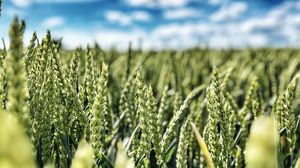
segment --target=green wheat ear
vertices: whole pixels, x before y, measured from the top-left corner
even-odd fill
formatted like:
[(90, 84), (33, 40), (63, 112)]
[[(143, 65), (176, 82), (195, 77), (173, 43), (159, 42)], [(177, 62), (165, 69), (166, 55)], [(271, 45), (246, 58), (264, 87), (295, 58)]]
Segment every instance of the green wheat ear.
[(137, 96), (138, 103), (138, 107), (137, 112), (139, 116), (139, 120), (141, 131), (141, 136), (137, 155), (139, 159), (142, 158), (143, 163), (145, 167), (149, 167), (150, 157), (151, 143), (151, 139), (153, 136), (150, 132), (154, 130), (154, 127), (150, 127), (149, 123), (154, 122), (155, 118), (150, 118), (153, 114), (154, 113), (151, 108), (152, 106), (151, 98), (152, 90), (151, 88), (148, 89), (144, 82), (143, 74), (140, 70), (137, 76), (138, 95)]
[(296, 146), (296, 140), (297, 138), (296, 133), (297, 129), (296, 124), (296, 116), (293, 110), (293, 103), (295, 100), (296, 82), (293, 82), (289, 84), (286, 92), (282, 101), (283, 101), (283, 110), (284, 108), (283, 114), (284, 114), (283, 118), (284, 124), (286, 128), (286, 134), (287, 132), (286, 138), (287, 136), (287, 141), (289, 142), (289, 146), (290, 154), (292, 154)]
[(27, 102), (29, 98), (29, 96), (26, 77), (25, 66), (23, 48), (23, 37), (25, 26), (24, 22), (20, 22), (16, 16), (11, 25), (9, 32), (10, 42), (10, 46), (8, 54), (6, 58), (5, 63), (7, 75), (8, 92), (7, 99), (7, 110), (11, 113), (15, 113), (21, 122), (26, 128), (27, 133), (30, 137), (31, 131), (31, 119), (29, 114), (29, 110)]
[(221, 161), (220, 153), (221, 155), (222, 146), (224, 146), (224, 143), (220, 145), (220, 135), (218, 131), (217, 125), (220, 123), (221, 124), (221, 128), (222, 138), (224, 137), (225, 142), (226, 141), (228, 137), (224, 136), (226, 132), (225, 130), (224, 123), (222, 115), (224, 115), (224, 97), (222, 93), (221, 86), (221, 81), (219, 75), (218, 69), (215, 67), (213, 69), (213, 74), (211, 83), (208, 89), (207, 90), (207, 100), (208, 122), (206, 126), (208, 136), (206, 137), (208, 148), (212, 156), (213, 161), (216, 163), (216, 166), (221, 166), (222, 162)]
[(76, 93), (78, 93), (79, 89), (79, 61), (81, 49), (79, 48), (78, 47), (75, 51), (75, 54), (74, 52), (73, 57), (70, 64), (69, 71), (69, 81), (71, 85), (75, 92)]
[(85, 67), (85, 71), (84, 75), (83, 88), (82, 93), (79, 93), (82, 95), (81, 100), (82, 104), (83, 102), (83, 107), (85, 108), (89, 107), (90, 109), (93, 104), (95, 93), (96, 79), (95, 79), (94, 60), (94, 54), (91, 48), (88, 47), (87, 49)]
[(189, 136), (190, 130), (189, 128), (190, 116), (183, 124), (181, 127), (180, 131), (179, 140), (176, 157), (176, 167), (179, 168), (187, 168), (188, 156), (187, 157), (188, 153), (187, 154), (188, 146)]
[(296, 116), (294, 111), (293, 110), (293, 105), (295, 101), (296, 92), (296, 88), (298, 76), (296, 76), (289, 84), (285, 92), (276, 102), (273, 107), (272, 111), (275, 116), (278, 130), (280, 130), (284, 128), (286, 129), (286, 138), (289, 144), (289, 150), (290, 154), (293, 154), (293, 150), (295, 149), (296, 141)]
[(250, 135), (246, 145), (246, 154), (245, 158), (246, 162), (246, 167), (249, 168), (274, 168), (278, 167), (277, 153), (279, 144), (279, 137), (275, 123), (272, 117), (268, 117), (262, 116), (253, 122), (250, 132)]
[(152, 88), (153, 87), (149, 86), (147, 92), (147, 109), (148, 117), (147, 115), (149, 133), (150, 139), (154, 147), (154, 150), (158, 159), (161, 154), (160, 151), (159, 144), (161, 140), (161, 124), (159, 121), (158, 114), (157, 103), (155, 98), (153, 94)]
[(186, 98), (182, 104), (179, 109), (174, 115), (171, 120), (164, 134), (163, 133), (163, 138), (161, 142), (160, 141), (161, 149), (162, 153), (166, 152), (167, 145), (169, 144), (171, 140), (174, 136), (174, 130), (178, 124), (179, 118), (180, 120), (183, 116), (183, 114), (185, 111), (189, 106), (192, 101), (192, 99), (198, 95), (199, 95), (200, 92), (204, 90), (205, 87), (202, 85), (193, 90)]
[(94, 102), (91, 108), (91, 121), (90, 125), (91, 131), (91, 140), (94, 150), (95, 158), (100, 152), (104, 152), (105, 146), (105, 134), (110, 132), (110, 128), (110, 124), (109, 126), (111, 119), (109, 114), (111, 114), (109, 108), (107, 84), (108, 80), (108, 69), (107, 65), (103, 64), (102, 71), (100, 76), (98, 82), (97, 94)]

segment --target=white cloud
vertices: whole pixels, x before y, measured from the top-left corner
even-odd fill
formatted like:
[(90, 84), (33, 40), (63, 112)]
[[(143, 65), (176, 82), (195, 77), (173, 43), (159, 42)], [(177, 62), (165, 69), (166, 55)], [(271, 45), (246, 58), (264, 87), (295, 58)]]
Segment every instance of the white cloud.
[(192, 46), (196, 46), (200, 44), (201, 40), (202, 42), (206, 40), (208, 35), (211, 35), (212, 32), (217, 31), (215, 26), (207, 24), (201, 23), (193, 23), (179, 24), (175, 23), (177, 24), (169, 24), (160, 26), (153, 30), (150, 35), (155, 40), (153, 41), (158, 41), (163, 44), (163, 47), (177, 49), (187, 48)]
[(188, 0), (159, 0), (157, 1), (159, 6), (166, 7), (180, 7), (186, 5), (188, 2)]
[(300, 28), (300, 14), (295, 14), (291, 15), (288, 15), (285, 19), (285, 23), (288, 25), (299, 26)]
[(126, 0), (127, 3), (132, 6), (138, 6), (151, 7), (163, 7), (161, 8), (170, 7), (181, 7), (186, 5), (189, 1), (190, 0)]
[(244, 2), (236, 2), (229, 5), (230, 6), (225, 6), (215, 13), (210, 16), (210, 19), (213, 21), (222, 21), (226, 20), (235, 19), (239, 17), (239, 15), (243, 14), (247, 9), (247, 4)]
[(31, 5), (32, 1), (33, 0), (12, 0), (12, 2), (13, 2), (15, 6), (19, 7), (23, 8), (21, 7), (26, 7), (30, 5)]
[(130, 42), (132, 42), (134, 46), (132, 47), (137, 47), (137, 42), (141, 39), (145, 39), (146, 35), (145, 32), (138, 30), (134, 30), (129, 32), (115, 31), (111, 31), (107, 30), (109, 31), (104, 31), (96, 33), (96, 40), (101, 46), (105, 48), (109, 48), (113, 46), (117, 47), (119, 49), (123, 50), (128, 48), (129, 41)]
[(293, 8), (294, 8), (294, 4), (289, 2), (288, 2), (274, 8), (268, 12), (265, 16), (259, 17), (253, 17), (246, 20), (240, 23), (239, 30), (240, 31), (244, 33), (249, 33), (259, 31), (267, 31), (267, 33), (270, 33), (270, 31), (275, 30), (278, 32), (283, 30), (282, 29), (285, 27), (294, 27), (300, 24), (300, 15), (298, 14), (292, 14), (288, 12)]
[(208, 0), (208, 3), (211, 5), (220, 5), (222, 0)]
[(280, 24), (278, 18), (268, 17), (264, 17), (266, 18), (253, 18), (243, 21), (239, 28), (241, 32), (245, 33), (249, 33), (257, 31), (260, 31), (269, 30), (281, 25)]
[[(67, 28), (63, 28), (63, 29), (51, 31), (51, 36), (55, 39), (62, 38), (62, 43), (64, 48), (69, 49), (73, 49), (80, 46), (85, 47), (88, 45), (94, 45), (96, 41), (101, 47), (105, 49), (109, 49), (114, 46), (118, 49), (122, 50), (126, 50), (128, 48), (129, 42), (132, 42), (134, 48), (138, 48), (138, 39), (146, 39), (146, 33), (141, 30), (134, 30), (127, 32), (128, 31), (113, 30), (109, 30), (104, 28), (97, 31), (85, 31)], [(32, 36), (33, 31), (29, 30), (25, 32), (24, 41), (27, 46)], [(39, 38), (39, 39), (43, 38), (47, 32), (44, 30), (40, 30), (36, 32)], [(149, 43), (144, 43), (147, 44)]]
[[(213, 22), (193, 22), (182, 24), (179, 23), (162, 25), (153, 30), (150, 36), (155, 38), (151, 40), (162, 42), (167, 47), (176, 48), (174, 49), (196, 46), (202, 43), (208, 46), (216, 48), (241, 47), (265, 47), (269, 46), (280, 47), (300, 47), (300, 16), (298, 6), (291, 2), (287, 1), (281, 5), (273, 8), (263, 16), (258, 16), (250, 17), (241, 21), (222, 23), (211, 21)], [(230, 14), (228, 18), (235, 18), (242, 14), (247, 9), (247, 5), (240, 5), (240, 7), (234, 7), (235, 14)], [(233, 10), (227, 8), (225, 10)], [(231, 4), (231, 8), (233, 8)]]
[(97, 1), (95, 0), (12, 0), (13, 4), (18, 7), (23, 8), (27, 7), (34, 3), (84, 3), (93, 1)]
[[(259, 17), (253, 17), (242, 22), (236, 26), (240, 29), (234, 30), (241, 34), (245, 34), (249, 36), (248, 41), (252, 41), (252, 45), (256, 45), (260, 44), (271, 45), (276, 47), (299, 46), (300, 42), (300, 29), (299, 31), (300, 23), (300, 17), (299, 13), (289, 12), (296, 9), (297, 7), (295, 3), (290, 1), (287, 1), (281, 5), (274, 8), (268, 12), (265, 16)], [(263, 40), (262, 35), (263, 33), (265, 37), (270, 39), (268, 40)], [(259, 34), (262, 36), (255, 36), (252, 34)]]
[(126, 26), (131, 24), (136, 21), (145, 22), (147, 22), (151, 20), (151, 16), (147, 13), (143, 11), (136, 11), (129, 14), (124, 13), (119, 11), (109, 11), (105, 13), (105, 16), (107, 20), (113, 23), (117, 23), (121, 25)]
[[(58, 30), (51, 31), (51, 35), (53, 39), (58, 39), (62, 38), (62, 43), (64, 48), (69, 49), (73, 49), (77, 47), (85, 47), (88, 45), (93, 45), (96, 40), (91, 32), (84, 32), (79, 30), (71, 29), (62, 29), (58, 31)], [(32, 36), (33, 31), (31, 30), (29, 30), (25, 32), (24, 41), (27, 46)], [(39, 40), (40, 39), (44, 38), (46, 34), (46, 30), (40, 30), (36, 32), (38, 36)]]
[(163, 17), (170, 20), (177, 19), (194, 18), (196, 18), (200, 16), (200, 12), (197, 10), (189, 8), (179, 8), (177, 9), (171, 9), (167, 10), (163, 13)]
[(136, 11), (134, 12), (130, 15), (131, 19), (131, 20), (142, 21), (146, 22), (151, 20), (151, 16), (147, 13), (143, 11)]
[(106, 12), (105, 16), (107, 20), (113, 23), (117, 23), (121, 25), (128, 25), (132, 22), (131, 21), (130, 17), (118, 11), (110, 11)]
[(160, 26), (153, 30), (150, 36), (164, 44), (165, 47), (177, 49), (190, 47), (195, 46), (203, 45), (215, 48), (242, 47), (262, 47), (267, 46), (271, 41), (270, 40), (271, 36), (260, 32), (252, 31), (241, 29), (244, 25), (249, 23), (250, 21), (247, 20), (242, 22), (233, 24), (226, 24), (221, 26), (216, 23), (208, 23), (194, 22), (183, 24), (169, 24)]
[(214, 27), (207, 24), (191, 23), (188, 23), (184, 24), (171, 24), (163, 25), (158, 27), (153, 30), (151, 35), (154, 37), (158, 38), (167, 39), (179, 37), (181, 38), (185, 38), (196, 35), (202, 35), (207, 34), (213, 31), (215, 29)]
[(294, 2), (290, 1), (286, 1), (286, 2), (278, 6), (277, 6), (271, 10), (268, 14), (269, 17), (281, 17), (287, 14), (289, 14), (289, 10), (295, 7), (297, 5)]
[(212, 47), (219, 48), (225, 48), (232, 47), (236, 48), (243, 47), (263, 47), (268, 45), (269, 39), (266, 35), (258, 33), (253, 33), (249, 34), (228, 34), (227, 36), (223, 36), (225, 39), (224, 43), (220, 44), (219, 40), (213, 36), (212, 40), (217, 40), (215, 41), (210, 43)]
[(142, 6), (151, 7), (155, 6), (155, 1), (151, 0), (126, 0), (127, 3), (132, 6)]
[(53, 17), (48, 18), (43, 21), (42, 24), (44, 27), (49, 28), (53, 28), (61, 26), (64, 24), (64, 19), (61, 17), (57, 16), (53, 16)]
[(57, 39), (62, 37), (63, 39), (62, 43), (65, 48), (70, 49), (81, 46), (81, 47), (85, 47), (89, 44), (90, 45), (94, 44), (95, 39), (92, 38), (95, 37), (91, 34), (87, 32), (84, 32), (76, 30), (71, 30), (65, 29), (67, 30), (61, 30), (56, 32), (52, 32), (52, 36)]
[(299, 9), (300, 9), (300, 2), (297, 2), (295, 5), (296, 8)]
[(22, 17), (26, 15), (26, 13), (23, 9), (12, 7), (8, 7), (8, 9), (7, 7), (5, 11), (4, 9), (4, 15), (10, 16), (14, 16), (17, 15)]
[(35, 2), (40, 3), (84, 3), (89, 2), (96, 1), (98, 0), (34, 0)]

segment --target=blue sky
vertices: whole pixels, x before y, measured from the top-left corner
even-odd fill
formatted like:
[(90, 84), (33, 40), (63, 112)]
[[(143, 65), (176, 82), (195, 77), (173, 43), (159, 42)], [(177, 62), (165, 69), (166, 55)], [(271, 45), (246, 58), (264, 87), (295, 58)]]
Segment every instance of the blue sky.
[(26, 33), (24, 38), (27, 45), (33, 32), (37, 31), (39, 37), (43, 37), (47, 29), (50, 29), (55, 38), (63, 37), (63, 43), (66, 48), (74, 48), (79, 45), (83, 46), (97, 42), (104, 48), (108, 48), (114, 46), (120, 48), (126, 48), (130, 40), (134, 46), (138, 46), (138, 40), (142, 41), (143, 48), (147, 49), (152, 48), (158, 49), (169, 48), (181, 49), (196, 46), (209, 46), (214, 48), (243, 47), (263, 47), (267, 46), (276, 47), (291, 47), (300, 46), (300, 2), (297, 0), (253, 0), (249, 1), (233, 0), (4, 0), (2, 15), (0, 19), (0, 37), (4, 37), (8, 43), (7, 34), (10, 22), (15, 14), (26, 21), (27, 25)]

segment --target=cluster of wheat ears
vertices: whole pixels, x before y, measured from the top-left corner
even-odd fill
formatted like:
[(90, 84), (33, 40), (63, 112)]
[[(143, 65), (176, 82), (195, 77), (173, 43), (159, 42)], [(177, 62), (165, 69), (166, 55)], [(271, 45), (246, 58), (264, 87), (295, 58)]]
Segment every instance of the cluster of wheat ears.
[(182, 51), (154, 51), (132, 50), (130, 46), (127, 52), (112, 49), (105, 51), (98, 46), (68, 50), (61, 49), (61, 40), (52, 40), (50, 30), (40, 42), (35, 32), (27, 48), (23, 46), (23, 36), (26, 24), (15, 16), (9, 31), (10, 45), (0, 50), (0, 167), (11, 168), (55, 167), (64, 168), (89, 168), (93, 167), (112, 168), (140, 168), (159, 167), (164, 168), (229, 167), (268, 168), (285, 167), (300, 168), (300, 142), (300, 90), (298, 80), (300, 65), (300, 51), (296, 49), (234, 49), (220, 50), (195, 48)]

